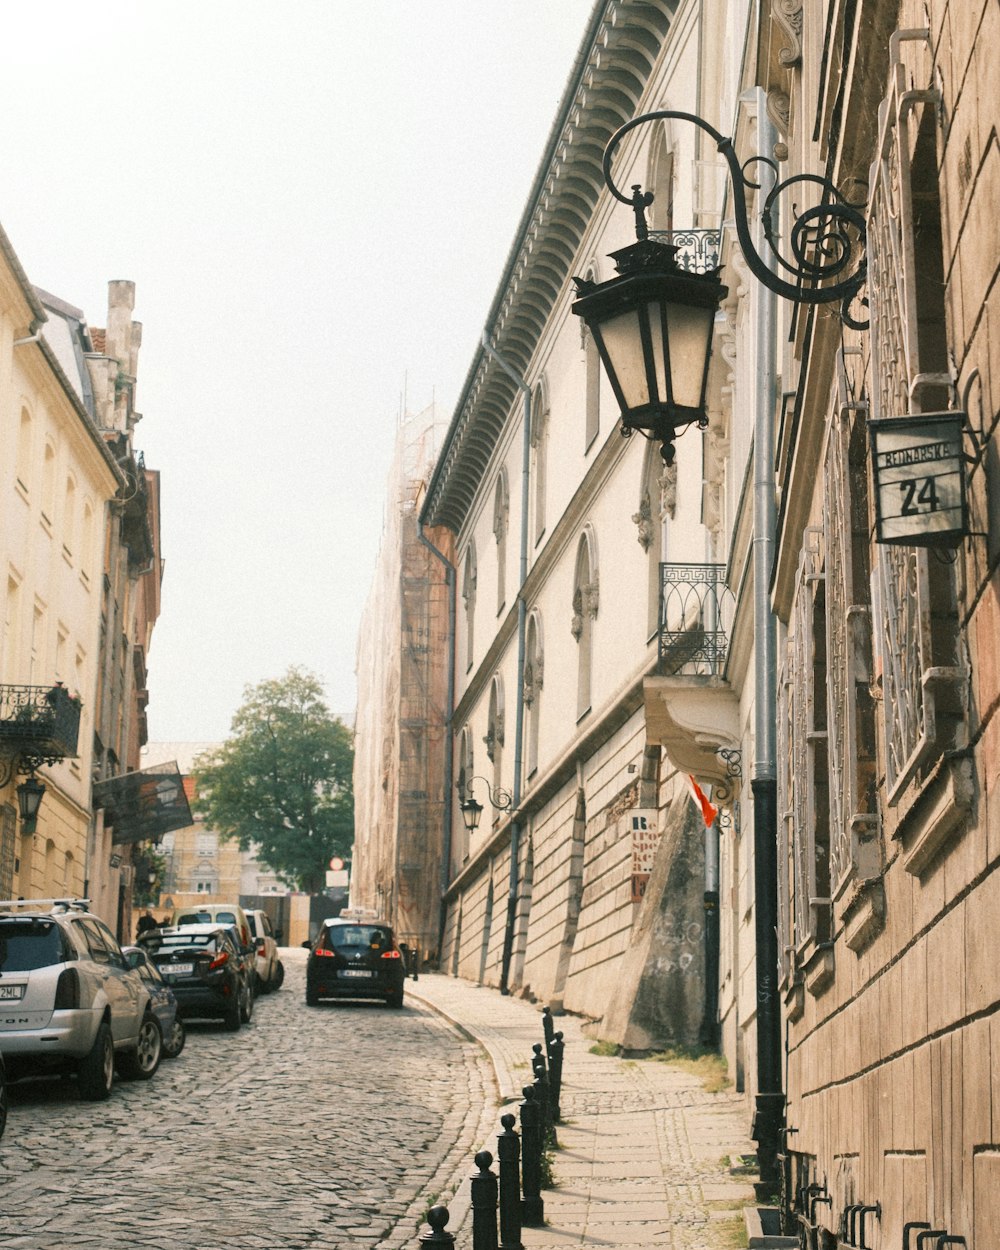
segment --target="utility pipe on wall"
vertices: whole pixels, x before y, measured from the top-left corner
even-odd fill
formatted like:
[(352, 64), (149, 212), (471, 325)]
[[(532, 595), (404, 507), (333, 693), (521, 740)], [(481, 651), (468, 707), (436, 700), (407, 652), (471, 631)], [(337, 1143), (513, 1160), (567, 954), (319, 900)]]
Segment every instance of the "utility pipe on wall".
[[(777, 627), (768, 596), (776, 545), (776, 510), (773, 476), (775, 445), (773, 422), (776, 396), (776, 295), (760, 284), (756, 309), (753, 496), (753, 563), (755, 667), (755, 756), (750, 786), (753, 793), (757, 1075), (757, 1084), (752, 1135), (757, 1142), (760, 1174), (759, 1196), (778, 1190), (778, 1155), (783, 1149), (785, 1095), (782, 1086), (782, 1051), (777, 930), (777, 767), (776, 755)], [(776, 139), (775, 129), (768, 116), (763, 89), (756, 87), (740, 98), (756, 112), (757, 152), (772, 152)], [(756, 224), (760, 254), (766, 254), (761, 221)]]
[(524, 672), (527, 610), (523, 592), (528, 570), (528, 511), (531, 432), (531, 391), (523, 379), (491, 344), (485, 328), (481, 340), (484, 350), (512, 380), (522, 395), (523, 417), (519, 575), (517, 592), (518, 626), (514, 768), (511, 811), (510, 872), (501, 971), (500, 990), (504, 995), (510, 993), (509, 980), (513, 949), (519, 875), (518, 868), (521, 828), (519, 812), (522, 784), (523, 727), (524, 717)]

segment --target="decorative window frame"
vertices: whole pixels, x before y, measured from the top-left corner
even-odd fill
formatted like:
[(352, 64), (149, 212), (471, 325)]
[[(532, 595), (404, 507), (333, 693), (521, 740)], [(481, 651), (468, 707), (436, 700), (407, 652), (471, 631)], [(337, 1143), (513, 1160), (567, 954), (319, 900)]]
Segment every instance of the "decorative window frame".
[[(875, 679), (882, 695), (882, 742), (886, 800), (903, 824), (945, 754), (967, 745), (967, 669), (963, 655), (955, 568), (924, 548), (882, 545), (876, 549), (872, 573)], [(879, 143), (869, 182), (872, 187), (868, 220), (869, 300), (871, 311), (872, 418), (889, 419), (938, 407), (941, 389), (952, 384), (948, 374), (924, 371), (920, 357), (912, 163), (917, 138), (913, 120), (918, 108), (939, 109), (941, 96), (936, 89), (910, 90), (902, 62), (892, 66), (889, 95), (880, 107)]]
[(817, 992), (826, 987), (833, 963), (821, 958), (822, 978), (810, 977), (816, 951), (829, 951), (832, 901), (829, 895), (829, 791), (827, 758), (825, 620), (825, 572), (821, 529), (811, 528), (804, 531), (790, 625), (778, 679), (778, 729), (779, 895), (788, 901), (780, 918), (781, 972), (785, 981), (795, 967), (806, 967), (807, 987)]

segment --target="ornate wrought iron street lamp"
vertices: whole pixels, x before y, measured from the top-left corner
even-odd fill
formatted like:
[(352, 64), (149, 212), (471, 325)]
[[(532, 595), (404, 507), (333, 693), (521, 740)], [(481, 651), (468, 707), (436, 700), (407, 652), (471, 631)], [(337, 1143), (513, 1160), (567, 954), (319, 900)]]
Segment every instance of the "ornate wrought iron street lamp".
[(478, 827), (484, 807), (471, 794), (472, 783), (481, 780), (486, 787), (490, 802), (495, 810), (505, 811), (511, 807), (512, 796), (502, 788), (493, 789), (484, 777), (474, 777), (464, 784), (459, 783), (460, 807), (467, 832), (474, 833)]
[(42, 799), (46, 791), (46, 785), (32, 772), (27, 778), (16, 787), (20, 817), (22, 822), (22, 830), (24, 834), (33, 834), (36, 829), (37, 818)]
[[(841, 301), (844, 322), (858, 329), (866, 325), (850, 316), (849, 307), (865, 280), (865, 220), (858, 207), (847, 202), (829, 181), (808, 173), (780, 181), (776, 163), (760, 155), (740, 164), (731, 141), (698, 115), (672, 110), (658, 110), (635, 117), (614, 133), (605, 150), (603, 168), (606, 184), (616, 199), (631, 206), (635, 214), (637, 242), (612, 254), (619, 276), (599, 284), (575, 277), (579, 295), (573, 306), (592, 334), (622, 413), (622, 433), (627, 436), (636, 430), (659, 442), (664, 462), (673, 463), (675, 434), (692, 423), (706, 427), (705, 398), (715, 312), (728, 291), (715, 269), (704, 273), (687, 272), (676, 263), (676, 247), (650, 239), (645, 214), (654, 197), (636, 184), (626, 196), (611, 178), (611, 159), (624, 136), (639, 125), (658, 120), (688, 121), (711, 136), (729, 165), (736, 233), (749, 270), (769, 289), (796, 303), (816, 304)], [(775, 182), (760, 208), (764, 234), (775, 262), (792, 280), (782, 277), (755, 249), (748, 220), (747, 189), (761, 190), (745, 173), (754, 164), (772, 169)], [(780, 196), (790, 188), (799, 184), (820, 188), (820, 203), (797, 214), (790, 230), (791, 260), (782, 255), (775, 244), (775, 217)]]

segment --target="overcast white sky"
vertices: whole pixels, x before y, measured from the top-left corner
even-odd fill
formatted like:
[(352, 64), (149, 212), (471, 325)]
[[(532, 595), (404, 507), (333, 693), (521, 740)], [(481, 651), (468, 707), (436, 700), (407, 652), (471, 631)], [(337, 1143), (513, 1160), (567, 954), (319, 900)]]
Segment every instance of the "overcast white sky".
[(302, 663), (326, 680), (332, 710), (353, 712), (355, 638), (380, 538), (385, 480), (404, 389), (412, 412), (437, 399), (451, 416), (594, 0), (238, 0), (44, 2), (5, 8), (0, 53), (0, 220), (32, 282), (83, 309), (91, 325), (105, 325), (107, 281), (131, 278), (144, 337), (138, 377), (136, 445), (162, 474), (163, 610), (150, 650), (150, 737), (154, 740), (217, 740), (225, 737), (245, 686)]

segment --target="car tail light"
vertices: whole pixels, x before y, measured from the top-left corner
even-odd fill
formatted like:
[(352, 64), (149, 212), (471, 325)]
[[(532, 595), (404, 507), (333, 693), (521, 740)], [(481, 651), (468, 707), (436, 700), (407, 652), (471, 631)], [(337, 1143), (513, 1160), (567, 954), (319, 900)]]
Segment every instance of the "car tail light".
[(401, 952), (395, 949), (384, 952), (381, 957), (383, 959), (401, 959)]
[(78, 1009), (80, 1005), (80, 982), (76, 968), (67, 968), (61, 972), (57, 983), (54, 1006), (56, 1010)]
[(313, 953), (318, 956), (325, 957), (335, 957), (335, 951), (317, 947)]
[(228, 962), (229, 958), (229, 951), (221, 951), (211, 961), (208, 966), (208, 971), (216, 971)]

